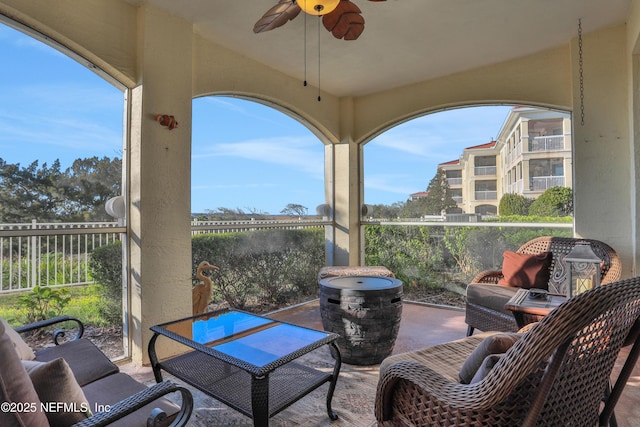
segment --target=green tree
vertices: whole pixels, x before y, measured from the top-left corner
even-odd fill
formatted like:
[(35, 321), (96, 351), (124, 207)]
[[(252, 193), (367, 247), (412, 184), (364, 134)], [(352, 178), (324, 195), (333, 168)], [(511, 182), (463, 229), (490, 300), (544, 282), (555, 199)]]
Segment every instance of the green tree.
[(67, 194), (64, 186), (59, 185), (63, 175), (60, 169), (60, 163), (56, 160), (49, 168), (45, 162), (40, 168), (36, 160), (27, 167), (21, 169), (20, 164), (10, 164), (0, 158), (0, 222), (8, 223), (15, 222), (26, 222), (35, 219), (43, 221), (54, 220), (65, 213), (63, 201), (67, 200)]
[(500, 201), (499, 206), (499, 212), (500, 216), (520, 215), (524, 216), (528, 215), (530, 206), (532, 201), (520, 194), (508, 193), (503, 196)]
[(529, 209), (529, 215), (548, 216), (568, 216), (573, 215), (573, 196), (572, 189), (558, 186), (549, 188), (532, 203)]
[(284, 215), (297, 216), (306, 216), (308, 211), (308, 208), (302, 205), (290, 203), (283, 209), (280, 213)]
[(418, 202), (424, 201), (424, 214), (433, 215), (438, 215), (449, 212), (453, 209), (457, 207), (457, 203), (453, 200), (450, 188), (447, 180), (446, 173), (443, 169), (439, 168), (435, 176), (431, 180), (426, 190), (428, 194), (422, 199), (418, 200)]
[(75, 160), (70, 168), (65, 171), (65, 182), (71, 202), (69, 208), (68, 215), (69, 219), (86, 220), (107, 220), (111, 219), (106, 213), (104, 208), (108, 199), (121, 193), (121, 185), (122, 163), (118, 158), (111, 159), (107, 157), (99, 158), (95, 156), (90, 158)]
[(39, 166), (38, 160), (23, 168), (18, 164), (10, 164), (0, 158), (0, 222), (8, 223), (27, 222), (33, 219), (40, 221), (51, 221), (106, 220), (110, 219), (104, 210), (104, 205), (109, 198), (120, 194), (121, 170), (121, 159), (114, 159), (93, 157), (88, 159), (77, 159), (71, 167), (62, 172), (59, 160), (54, 161), (50, 167), (45, 163)]

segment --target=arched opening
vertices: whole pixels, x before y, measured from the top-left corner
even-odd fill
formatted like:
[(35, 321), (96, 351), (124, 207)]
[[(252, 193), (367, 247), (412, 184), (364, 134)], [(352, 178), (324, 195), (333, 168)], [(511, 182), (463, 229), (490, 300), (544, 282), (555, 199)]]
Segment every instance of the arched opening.
[(196, 265), (205, 260), (221, 268), (213, 274), (213, 306), (228, 305), (258, 312), (312, 299), (317, 295), (316, 275), (325, 262), (325, 212), (317, 212), (317, 207), (325, 204), (324, 146), (312, 132), (293, 118), (271, 107), (252, 100), (217, 95), (193, 99), (192, 170), (193, 270), (195, 279)]
[[(16, 326), (63, 314), (76, 317), (86, 324), (86, 336), (102, 336), (95, 341), (110, 358), (120, 358), (128, 354), (127, 333), (123, 325), (127, 304), (123, 297), (123, 286), (126, 281), (122, 254), (124, 225), (106, 213), (105, 204), (110, 198), (124, 194), (123, 166), (123, 109), (124, 87), (84, 59), (48, 38), (5, 18), (0, 23), (0, 50), (3, 54), (3, 65), (0, 70), (0, 124), (2, 129), (0, 163), (0, 230), (19, 229), (21, 234), (11, 237), (0, 236), (0, 315)], [(44, 342), (30, 342), (35, 349)]]
[[(476, 106), (436, 112), (407, 121), (381, 134), (367, 143), (364, 148), (364, 198), (369, 210), (363, 220), (365, 248), (364, 263), (368, 265), (385, 265), (405, 282), (405, 292), (410, 299), (430, 298), (431, 302), (448, 301), (451, 296), (440, 297), (426, 296), (434, 288), (453, 290), (463, 295), (466, 283), (480, 270), (500, 268), (503, 251), (516, 249), (521, 244), (538, 235), (572, 235), (573, 212), (563, 211), (550, 220), (555, 225), (540, 229), (532, 223), (542, 221), (538, 209), (529, 210), (529, 206), (547, 190), (556, 187), (573, 187), (571, 114), (563, 111), (521, 106)], [(495, 222), (521, 222), (518, 227), (494, 227)], [(509, 203), (501, 203), (506, 194)]]

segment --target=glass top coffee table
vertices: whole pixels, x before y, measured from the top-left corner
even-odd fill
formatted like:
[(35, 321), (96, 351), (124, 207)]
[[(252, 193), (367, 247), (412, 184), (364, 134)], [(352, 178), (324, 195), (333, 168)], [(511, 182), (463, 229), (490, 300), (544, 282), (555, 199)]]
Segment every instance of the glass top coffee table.
[[(326, 400), (328, 416), (334, 421), (338, 416), (330, 407), (341, 365), (341, 358), (335, 342), (339, 335), (306, 328), (237, 310), (227, 309), (161, 324), (150, 328), (154, 333), (149, 345), (149, 354), (156, 381), (162, 381), (162, 369), (254, 420), (254, 426), (267, 426), (269, 418), (328, 381), (329, 387)], [(320, 371), (295, 360), (301, 356), (319, 348), (329, 344), (336, 357), (332, 374)], [(156, 342), (159, 336), (165, 336), (190, 348), (187, 353), (161, 360), (156, 351)]]

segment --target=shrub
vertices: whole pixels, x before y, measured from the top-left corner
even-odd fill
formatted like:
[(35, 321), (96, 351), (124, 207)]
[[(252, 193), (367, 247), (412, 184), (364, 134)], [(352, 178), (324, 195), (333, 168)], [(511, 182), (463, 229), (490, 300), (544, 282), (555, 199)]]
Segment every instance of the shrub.
[(529, 215), (550, 216), (569, 216), (573, 214), (573, 196), (572, 189), (564, 187), (553, 187), (548, 189), (535, 200), (531, 205), (529, 211)]
[(60, 316), (70, 300), (69, 291), (65, 288), (56, 289), (48, 287), (35, 286), (32, 291), (19, 297), (18, 301), (18, 305), (25, 310), (25, 323), (32, 323), (54, 317)]
[(528, 215), (530, 206), (532, 201), (522, 195), (509, 193), (504, 195), (501, 199), (499, 205), (499, 213), (501, 216), (518, 215)]
[(121, 242), (117, 241), (116, 242), (96, 248), (91, 254), (89, 265), (94, 279), (101, 287), (102, 297), (99, 304), (99, 311), (108, 323), (120, 323), (122, 315), (122, 247)]
[(242, 308), (260, 301), (270, 304), (281, 303), (291, 297), (308, 297), (317, 295), (317, 273), (324, 264), (324, 233), (322, 229), (306, 230), (264, 230), (251, 232), (197, 235), (192, 239), (193, 277), (195, 282), (195, 272), (198, 264), (205, 260), (219, 267), (219, 271), (213, 273), (214, 301), (224, 300), (233, 307)]

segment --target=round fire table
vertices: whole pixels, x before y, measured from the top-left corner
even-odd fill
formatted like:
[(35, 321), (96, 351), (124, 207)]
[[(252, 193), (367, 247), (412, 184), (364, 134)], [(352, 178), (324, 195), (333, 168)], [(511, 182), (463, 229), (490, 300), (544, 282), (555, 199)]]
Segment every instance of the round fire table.
[(403, 283), (395, 278), (366, 276), (345, 276), (328, 278), (320, 280), (320, 308), (324, 330), (341, 335), (337, 342), (343, 362), (358, 365), (371, 365), (379, 363), (392, 352), (400, 325), (402, 306)]

